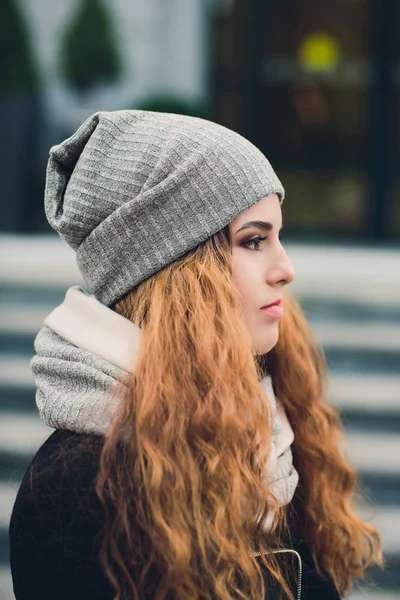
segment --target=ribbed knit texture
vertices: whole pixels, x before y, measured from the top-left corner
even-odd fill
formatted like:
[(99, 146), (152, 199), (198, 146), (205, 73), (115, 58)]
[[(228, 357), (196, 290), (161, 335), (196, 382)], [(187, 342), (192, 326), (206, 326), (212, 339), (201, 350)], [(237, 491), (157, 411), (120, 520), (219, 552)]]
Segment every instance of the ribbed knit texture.
[(45, 192), (45, 208), (49, 223), (77, 253), (77, 261), (89, 291), (104, 304), (110, 305), (139, 283), (166, 266), (230, 223), (236, 217), (267, 195), (277, 192), (282, 202), (284, 195), (283, 188), (267, 159), (255, 146), (238, 134), (210, 121), (180, 115), (127, 110), (111, 112), (99, 112), (89, 117), (71, 137), (50, 149)]
[(41, 418), (46, 425), (55, 429), (65, 429), (79, 433), (104, 435), (119, 403), (122, 389), (120, 383), (127, 375), (123, 370), (101, 358), (68, 342), (45, 325), (39, 332), (35, 340), (35, 355), (32, 359), (31, 364), (36, 386), (36, 403)]

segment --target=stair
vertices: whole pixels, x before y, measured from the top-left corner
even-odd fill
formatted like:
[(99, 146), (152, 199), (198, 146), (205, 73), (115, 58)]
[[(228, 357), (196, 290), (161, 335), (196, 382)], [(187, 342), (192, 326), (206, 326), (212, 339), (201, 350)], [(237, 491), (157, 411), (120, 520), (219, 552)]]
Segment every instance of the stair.
[[(350, 600), (400, 600), (400, 257), (400, 253), (392, 250), (322, 248), (286, 244), (298, 276), (291, 289), (300, 301), (317, 339), (324, 348), (328, 360), (331, 401), (340, 411), (345, 429), (349, 456), (356, 468), (367, 499), (360, 508), (363, 518), (377, 527), (381, 534), (387, 567), (384, 571), (373, 569), (370, 575), (376, 587), (355, 590)], [(33, 353), (33, 340), (45, 317), (64, 297), (66, 288), (82, 281), (74, 263), (74, 254), (56, 236), (24, 237), (0, 236), (0, 255), (8, 258), (0, 267), (0, 600), (13, 599), (8, 563), (7, 527), (16, 491), (27, 466), (38, 448), (51, 432), (39, 419), (34, 400), (34, 386), (29, 363)]]

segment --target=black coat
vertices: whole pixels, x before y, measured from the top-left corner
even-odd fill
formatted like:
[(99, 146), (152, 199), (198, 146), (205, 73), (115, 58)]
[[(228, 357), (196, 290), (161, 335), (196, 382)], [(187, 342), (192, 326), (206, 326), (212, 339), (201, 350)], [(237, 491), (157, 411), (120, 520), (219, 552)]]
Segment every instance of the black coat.
[[(26, 473), (17, 495), (12, 514), (9, 533), (11, 569), (16, 600), (113, 600), (114, 596), (112, 589), (101, 569), (98, 558), (102, 535), (102, 507), (94, 491), (94, 483), (97, 473), (103, 438), (72, 433), (67, 431), (55, 431), (39, 450)], [(302, 599), (307, 600), (338, 600), (338, 596), (330, 581), (323, 581), (316, 573), (307, 547), (300, 543), (296, 548), (302, 556), (303, 568)], [(276, 595), (271, 588), (267, 600), (272, 600)], [(83, 441), (85, 452), (75, 451)]]

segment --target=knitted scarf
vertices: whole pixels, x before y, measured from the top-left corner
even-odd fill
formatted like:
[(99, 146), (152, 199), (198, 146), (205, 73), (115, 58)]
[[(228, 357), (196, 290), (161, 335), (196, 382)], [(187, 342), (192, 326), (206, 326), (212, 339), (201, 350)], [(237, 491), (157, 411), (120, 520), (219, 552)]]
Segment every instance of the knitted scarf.
[[(65, 429), (80, 433), (104, 435), (120, 401), (115, 391), (133, 369), (138, 358), (142, 333), (140, 328), (76, 286), (68, 289), (64, 302), (45, 318), (45, 324), (35, 339), (35, 354), (31, 363), (37, 389), (36, 402), (41, 419), (49, 426), (56, 429)], [(274, 410), (273, 434), (271, 452), (266, 468), (266, 477), (272, 493), (283, 506), (291, 501), (298, 482), (298, 475), (292, 464), (291, 446), (294, 436), (282, 405), (276, 401), (271, 378), (266, 376), (260, 383)], [(264, 524), (265, 530), (270, 526), (271, 517)]]

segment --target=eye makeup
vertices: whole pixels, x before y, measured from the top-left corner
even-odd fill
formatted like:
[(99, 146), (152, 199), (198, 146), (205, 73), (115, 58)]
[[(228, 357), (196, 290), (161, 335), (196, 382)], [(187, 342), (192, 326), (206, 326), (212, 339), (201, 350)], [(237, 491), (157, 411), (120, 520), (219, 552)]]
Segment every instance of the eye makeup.
[[(257, 251), (259, 251), (260, 250), (259, 245), (264, 240), (268, 239), (268, 236), (264, 236), (264, 237), (257, 235), (250, 238), (251, 239), (246, 239), (240, 243), (240, 246)], [(252, 245), (256, 245), (258, 247), (251, 247), (253, 248), (249, 247)]]

